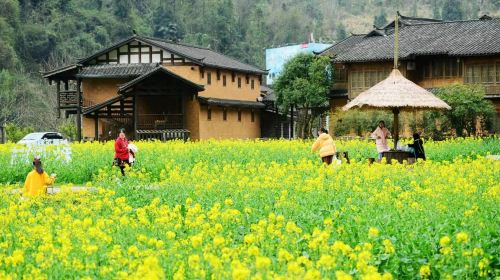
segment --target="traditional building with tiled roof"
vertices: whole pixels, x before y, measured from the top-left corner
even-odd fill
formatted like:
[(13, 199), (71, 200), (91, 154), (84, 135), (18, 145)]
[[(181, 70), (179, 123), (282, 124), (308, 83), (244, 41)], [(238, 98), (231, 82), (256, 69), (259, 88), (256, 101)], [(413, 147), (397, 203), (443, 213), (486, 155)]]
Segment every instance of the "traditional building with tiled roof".
[(55, 81), (59, 113), (63, 112), (67, 115), (76, 114), (78, 135), (79, 139), (89, 139), (102, 140), (115, 138), (119, 128), (126, 128), (129, 138), (138, 139), (157, 138), (161, 139), (180, 138), (204, 139), (213, 138), (260, 138), (260, 111), (265, 105), (258, 101), (262, 76), (265, 71), (206, 48), (177, 43), (155, 38), (135, 35), (78, 61), (74, 64), (45, 72), (43, 76), (51, 82)]
[[(476, 20), (452, 21), (444, 21), (432, 19), (415, 18), (399, 15), (399, 70), (408, 78), (424, 88), (433, 89), (455, 83), (464, 83), (483, 84), (486, 89), (486, 97), (494, 102), (497, 110), (497, 132), (500, 127), (500, 19), (484, 16)], [(392, 22), (383, 28), (376, 28), (365, 35), (353, 35), (325, 50), (319, 54), (331, 57), (335, 70), (335, 82), (329, 96), (332, 111), (343, 105), (350, 99), (387, 77), (393, 67), (394, 49), (394, 31), (396, 23)], [(331, 130), (335, 124), (331, 122)]]

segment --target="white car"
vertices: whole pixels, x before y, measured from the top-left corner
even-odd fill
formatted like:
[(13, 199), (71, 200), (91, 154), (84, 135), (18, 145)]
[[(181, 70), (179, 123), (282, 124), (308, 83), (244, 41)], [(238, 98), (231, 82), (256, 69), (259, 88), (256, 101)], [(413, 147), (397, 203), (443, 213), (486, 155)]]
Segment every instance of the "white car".
[(68, 140), (64, 138), (62, 134), (57, 132), (38, 132), (34, 133), (31, 133), (27, 135), (18, 142), (18, 144), (34, 145), (45, 144), (57, 145), (62, 144), (68, 144)]

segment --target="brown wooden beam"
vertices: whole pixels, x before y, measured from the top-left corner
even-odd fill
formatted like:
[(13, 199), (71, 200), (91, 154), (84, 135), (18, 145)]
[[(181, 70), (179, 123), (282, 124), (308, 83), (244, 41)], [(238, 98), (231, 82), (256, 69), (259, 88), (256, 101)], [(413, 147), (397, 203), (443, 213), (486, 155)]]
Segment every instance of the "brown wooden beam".
[(60, 97), (60, 89), (61, 87), (60, 80), (57, 80), (56, 91), (57, 89), (57, 118), (60, 118), (61, 116), (61, 105), (60, 100), (61, 102)]
[(77, 81), (77, 140), (80, 141), (82, 140), (82, 129), (81, 108), (82, 110), (81, 103), (81, 81), (79, 78)]

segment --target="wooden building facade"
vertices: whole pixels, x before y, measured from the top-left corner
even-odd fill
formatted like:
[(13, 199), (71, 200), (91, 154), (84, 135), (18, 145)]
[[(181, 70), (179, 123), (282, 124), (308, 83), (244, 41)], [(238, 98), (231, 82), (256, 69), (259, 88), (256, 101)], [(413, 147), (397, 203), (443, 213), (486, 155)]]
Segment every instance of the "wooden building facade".
[[(432, 91), (437, 88), (452, 84), (479, 84), (484, 86), (486, 90), (486, 98), (492, 101), (496, 108), (496, 131), (500, 131), (500, 19), (484, 16), (477, 20), (457, 21), (446, 22), (440, 20), (408, 17), (399, 15), (399, 57), (400, 61), (399, 69), (404, 76), (419, 85)], [(331, 112), (344, 105), (359, 94), (387, 77), (393, 67), (394, 33), (395, 23), (391, 22), (387, 26), (373, 30), (367, 34), (353, 35), (327, 49), (320, 54), (330, 56), (334, 67), (334, 82), (330, 95), (330, 102)], [(335, 124), (331, 123), (330, 128), (334, 129)]]
[(149, 37), (135, 35), (79, 61), (75, 64), (45, 72), (43, 76), (51, 82), (55, 82), (59, 114), (76, 115), (78, 135), (78, 139), (101, 140), (115, 139), (119, 128), (125, 128), (132, 139), (160, 139), (165, 140), (175, 138), (207, 139), (212, 138), (260, 138), (260, 111), (264, 108), (264, 104), (258, 101), (262, 76), (266, 72), (253, 66), (243, 63), (206, 48), (186, 45)]

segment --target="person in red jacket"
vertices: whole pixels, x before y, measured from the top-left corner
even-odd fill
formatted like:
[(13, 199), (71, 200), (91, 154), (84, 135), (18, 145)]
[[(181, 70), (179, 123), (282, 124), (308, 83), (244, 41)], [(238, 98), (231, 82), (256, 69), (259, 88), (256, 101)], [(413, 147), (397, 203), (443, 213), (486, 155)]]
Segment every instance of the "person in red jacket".
[(120, 167), (122, 175), (124, 176), (125, 174), (125, 165), (129, 165), (130, 166), (129, 160), (129, 156), (128, 141), (126, 137), (124, 129), (121, 129), (118, 137), (115, 141), (115, 156), (114, 165), (116, 165)]

